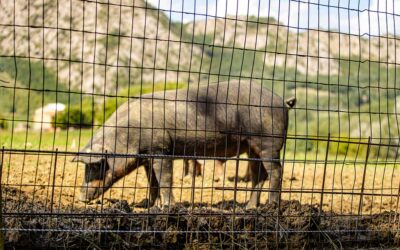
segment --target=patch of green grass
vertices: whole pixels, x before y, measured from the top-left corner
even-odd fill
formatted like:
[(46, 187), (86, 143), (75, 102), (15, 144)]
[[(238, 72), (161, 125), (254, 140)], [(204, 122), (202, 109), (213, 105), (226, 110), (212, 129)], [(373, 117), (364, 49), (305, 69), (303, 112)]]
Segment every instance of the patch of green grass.
[(17, 149), (42, 150), (54, 150), (58, 148), (61, 151), (78, 151), (78, 146), (82, 147), (84, 145), (88, 142), (92, 135), (92, 134), (97, 128), (93, 129), (95, 130), (90, 129), (74, 130), (52, 131), (43, 131), (41, 134), (40, 131), (34, 131), (30, 130), (26, 131), (20, 131), (12, 133), (11, 130), (0, 130), (0, 147), (8, 148)]

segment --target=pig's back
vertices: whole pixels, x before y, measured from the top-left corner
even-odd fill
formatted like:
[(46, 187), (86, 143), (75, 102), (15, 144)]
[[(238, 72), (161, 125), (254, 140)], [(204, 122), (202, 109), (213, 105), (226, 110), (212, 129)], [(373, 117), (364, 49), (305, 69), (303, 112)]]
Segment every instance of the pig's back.
[(147, 110), (139, 116), (152, 116), (152, 124), (156, 127), (163, 127), (181, 130), (214, 131), (237, 131), (241, 129), (250, 132), (279, 133), (283, 130), (287, 114), (287, 109), (281, 97), (275, 95), (269, 90), (263, 87), (258, 83), (252, 83), (249, 81), (235, 81), (225, 82), (199, 86), (189, 85), (187, 89), (173, 90), (144, 95), (140, 101), (136, 101), (137, 105), (140, 102), (141, 110)]

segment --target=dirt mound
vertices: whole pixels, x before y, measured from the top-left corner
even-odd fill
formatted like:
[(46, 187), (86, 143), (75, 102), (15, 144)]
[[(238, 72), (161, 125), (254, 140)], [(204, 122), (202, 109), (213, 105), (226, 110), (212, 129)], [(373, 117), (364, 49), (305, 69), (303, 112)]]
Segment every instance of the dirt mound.
[(368, 246), (398, 246), (397, 236), (398, 214), (386, 213), (369, 217), (340, 217), (334, 214), (320, 214), (316, 206), (302, 205), (297, 201), (282, 201), (280, 209), (275, 205), (264, 205), (256, 210), (245, 210), (243, 205), (232, 201), (204, 207), (205, 204), (198, 204), (193, 207), (186, 202), (167, 209), (152, 208), (139, 210), (135, 208), (126, 201), (106, 200), (101, 206), (82, 208), (63, 207), (62, 210), (52, 211), (48, 202), (38, 201), (32, 204), (25, 193), (12, 189), (7, 189), (8, 194), (3, 203), (3, 218), (6, 231), (6, 246), (11, 247), (60, 248), (108, 248), (128, 249), (133, 247), (178, 249), (189, 248), (224, 248), (228, 247), (239, 248), (297, 248), (321, 246), (360, 246), (357, 240)]

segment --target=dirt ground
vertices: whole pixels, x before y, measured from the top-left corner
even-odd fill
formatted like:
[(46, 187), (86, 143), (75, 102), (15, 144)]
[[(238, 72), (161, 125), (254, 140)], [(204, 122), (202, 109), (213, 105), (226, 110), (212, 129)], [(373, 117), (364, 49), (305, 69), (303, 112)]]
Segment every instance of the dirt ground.
[[(360, 216), (346, 217), (333, 213), (320, 212), (315, 206), (302, 205), (297, 201), (282, 201), (279, 210), (276, 204), (262, 205), (256, 210), (244, 210), (238, 203), (230, 202), (222, 209), (214, 209), (197, 206), (193, 207), (186, 202), (163, 210), (156, 207), (151, 208), (146, 211), (136, 211), (124, 200), (104, 201), (106, 205), (101, 212), (92, 207), (69, 210), (62, 206), (57, 213), (53, 213), (45, 202), (38, 200), (34, 203), (29, 202), (28, 194), (12, 188), (3, 188), (3, 193), (9, 193), (8, 198), (2, 200), (8, 204), (3, 211), (3, 220), (5, 231), (6, 248), (20, 248), (111, 249), (129, 249), (136, 248), (153, 249), (157, 248), (166, 249), (270, 249), (289, 249), (326, 248), (330, 249), (351, 248), (374, 248), (395, 249), (400, 246), (400, 238), (398, 227), (400, 221), (397, 213), (387, 212), (371, 216)], [(41, 215), (40, 211), (48, 211)], [(237, 211), (232, 211), (235, 205)]]
[[(95, 249), (106, 248), (130, 249), (134, 246), (148, 248), (156, 246), (173, 249), (234, 248), (240, 249), (259, 248), (298, 248), (323, 246), (328, 248), (353, 247), (398, 247), (400, 237), (398, 227), (400, 223), (398, 205), (399, 169), (393, 166), (367, 166), (362, 207), (358, 215), (360, 196), (349, 193), (360, 193), (364, 170), (363, 165), (327, 165), (325, 176), (325, 193), (323, 197), (323, 210), (319, 211), (324, 165), (286, 164), (284, 169), (282, 201), (279, 210), (276, 204), (266, 205), (267, 192), (263, 193), (260, 207), (256, 210), (244, 210), (250, 192), (237, 191), (237, 201), (233, 202), (234, 192), (229, 190), (221, 191), (220, 187), (234, 187), (234, 182), (228, 181), (228, 177), (235, 175), (236, 161), (228, 161), (224, 179), (216, 183), (213, 179), (214, 161), (205, 161), (203, 176), (195, 177), (195, 206), (191, 206), (192, 177), (182, 177), (182, 160), (175, 160), (173, 191), (178, 204), (168, 210), (138, 208), (134, 206), (146, 198), (147, 182), (143, 168), (134, 171), (116, 184), (100, 198), (88, 204), (77, 201), (79, 190), (83, 176), (83, 165), (71, 162), (71, 157), (58, 156), (55, 164), (55, 156), (5, 155), (2, 176), (2, 202), (6, 232), (6, 244), (10, 247), (63, 247), (74, 248), (87, 247)], [(247, 161), (239, 161), (239, 174), (244, 175)], [(249, 187), (249, 183), (239, 182), (237, 187), (244, 188)], [(268, 188), (268, 181), (263, 188)]]
[[(132, 205), (141, 201), (147, 197), (148, 187), (144, 169), (140, 168), (119, 181), (100, 198), (88, 204), (78, 201), (79, 191), (83, 178), (84, 165), (71, 162), (71, 157), (58, 156), (56, 165), (54, 155), (9, 155), (5, 154), (2, 181), (3, 186), (25, 191), (30, 201), (42, 200), (47, 201), (53, 199), (53, 207), (55, 211), (61, 206), (73, 208), (100, 207), (105, 205), (100, 200), (125, 200)], [(343, 214), (358, 214), (360, 202), (364, 165), (333, 165), (327, 164), (325, 176), (325, 192), (323, 196), (323, 211)], [(400, 168), (390, 165), (368, 165), (366, 169), (364, 190), (361, 214), (367, 215), (391, 211), (399, 212), (399, 200)], [(323, 183), (324, 168), (323, 164), (286, 163), (284, 168), (282, 200), (297, 200), (303, 205), (320, 205), (321, 191)], [(224, 175), (218, 183), (213, 180), (214, 172), (214, 161), (206, 161), (203, 168), (204, 172), (202, 176), (195, 178), (195, 189), (194, 202), (210, 207), (224, 200), (228, 201), (233, 199), (235, 193), (231, 190), (221, 190), (222, 187), (233, 188), (236, 183), (228, 181), (228, 177), (236, 175), (236, 161), (231, 160), (227, 162)], [(173, 192), (177, 203), (191, 202), (192, 192), (192, 180), (190, 176), (183, 177), (183, 160), (175, 160), (174, 166)], [(252, 187), (250, 183), (238, 182), (238, 186), (241, 190), (237, 191), (237, 197), (236, 202), (243, 204), (248, 200), (250, 192), (243, 189)], [(239, 160), (239, 175), (244, 175), (248, 162)], [(262, 192), (261, 203), (266, 203), (268, 192)], [(263, 187), (268, 188), (268, 180)]]

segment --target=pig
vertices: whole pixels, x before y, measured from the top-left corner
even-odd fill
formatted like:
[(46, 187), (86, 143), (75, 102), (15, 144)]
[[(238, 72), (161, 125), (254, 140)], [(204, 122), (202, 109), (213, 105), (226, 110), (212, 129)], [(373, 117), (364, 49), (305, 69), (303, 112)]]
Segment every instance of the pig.
[(280, 152), (285, 142), (288, 125), (288, 106), (296, 100), (285, 101), (280, 97), (256, 82), (240, 80), (197, 86), (189, 85), (187, 89), (173, 90), (142, 95), (139, 99), (130, 100), (119, 107), (75, 157), (73, 161), (85, 163), (85, 174), (80, 194), (80, 200), (87, 202), (100, 196), (118, 180), (140, 166), (144, 166), (149, 184), (149, 206), (174, 206), (175, 200), (171, 190), (173, 179), (173, 159), (185, 156), (192, 156), (194, 160), (200, 157), (233, 157), (246, 152), (249, 156), (249, 168), (251, 173), (252, 189), (246, 208), (254, 208), (259, 205), (261, 189), (268, 175), (270, 179), (268, 203), (279, 202), (282, 182), (282, 166), (280, 160)]

